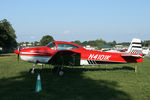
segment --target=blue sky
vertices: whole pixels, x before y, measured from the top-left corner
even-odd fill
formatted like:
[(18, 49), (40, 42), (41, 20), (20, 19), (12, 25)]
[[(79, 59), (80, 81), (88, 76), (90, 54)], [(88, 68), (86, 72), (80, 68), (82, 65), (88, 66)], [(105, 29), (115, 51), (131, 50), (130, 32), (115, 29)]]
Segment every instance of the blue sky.
[(143, 40), (150, 40), (150, 0), (0, 0), (0, 20), (5, 18), (11, 23), (14, 28), (16, 32), (18, 42), (24, 41), (28, 41), (30, 42), (35, 41), (39, 41), (43, 36), (48, 34), (53, 36), (55, 40), (69, 41), (76, 40), (84, 41), (89, 40), (95, 40), (101, 38), (107, 41), (107, 42), (115, 40), (118, 42), (124, 42), (131, 41), (132, 38), (140, 38)]

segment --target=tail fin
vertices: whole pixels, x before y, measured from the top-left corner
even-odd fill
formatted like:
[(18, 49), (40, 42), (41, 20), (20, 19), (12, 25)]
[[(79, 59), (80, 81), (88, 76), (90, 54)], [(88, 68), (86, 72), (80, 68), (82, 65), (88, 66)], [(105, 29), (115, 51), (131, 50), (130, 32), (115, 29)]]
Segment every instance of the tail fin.
[(131, 53), (142, 54), (142, 44), (140, 39), (134, 38), (133, 38), (129, 47), (127, 53)]

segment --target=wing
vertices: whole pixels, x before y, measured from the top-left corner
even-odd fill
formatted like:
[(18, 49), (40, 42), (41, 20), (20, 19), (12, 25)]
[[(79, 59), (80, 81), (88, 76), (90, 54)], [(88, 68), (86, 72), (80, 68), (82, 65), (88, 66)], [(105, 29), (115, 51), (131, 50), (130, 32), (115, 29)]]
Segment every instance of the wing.
[(72, 66), (80, 65), (80, 60), (81, 54), (79, 53), (68, 50), (60, 50), (62, 51), (58, 51), (52, 58), (49, 62), (50, 64), (55, 65), (71, 65), (69, 66), (74, 65)]

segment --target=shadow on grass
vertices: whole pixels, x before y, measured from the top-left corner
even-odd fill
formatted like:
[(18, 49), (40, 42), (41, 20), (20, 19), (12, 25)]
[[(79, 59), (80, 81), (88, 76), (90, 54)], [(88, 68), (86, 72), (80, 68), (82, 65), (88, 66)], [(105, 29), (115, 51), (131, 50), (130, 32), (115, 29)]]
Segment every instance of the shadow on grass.
[(116, 71), (125, 70), (134, 71), (135, 69), (135, 68), (128, 66), (122, 66), (124, 67), (120, 67), (106, 68), (91, 68), (93, 67), (89, 68), (73, 68), (75, 67), (71, 68), (65, 68), (65, 70), (68, 70), (72, 72), (73, 71), (80, 71), (78, 72), (87, 71)]
[(126, 93), (117, 89), (119, 87), (117, 83), (115, 81), (97, 80), (93, 80), (89, 78), (85, 78), (83, 75), (83, 71), (82, 70), (73, 72), (74, 73), (68, 73), (62, 77), (59, 77), (55, 74), (57, 73), (52, 73), (51, 70), (49, 70), (45, 69), (41, 71), (41, 78), (42, 86), (43, 90), (39, 93), (35, 93), (35, 87), (37, 75), (37, 73), (35, 74), (31, 74), (27, 72), (21, 72), (19, 76), (13, 77), (0, 79), (0, 100), (131, 100), (131, 96)]

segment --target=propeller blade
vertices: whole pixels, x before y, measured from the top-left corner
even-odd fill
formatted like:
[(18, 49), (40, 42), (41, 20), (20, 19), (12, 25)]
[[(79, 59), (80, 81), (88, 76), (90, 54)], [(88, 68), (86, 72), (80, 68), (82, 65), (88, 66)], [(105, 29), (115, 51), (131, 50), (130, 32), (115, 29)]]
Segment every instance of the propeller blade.
[(17, 59), (19, 63), (20, 51), (20, 45), (18, 48), (18, 52), (19, 52), (17, 56)]
[(18, 63), (19, 61), (19, 57), (20, 55), (18, 53), (17, 57)]

